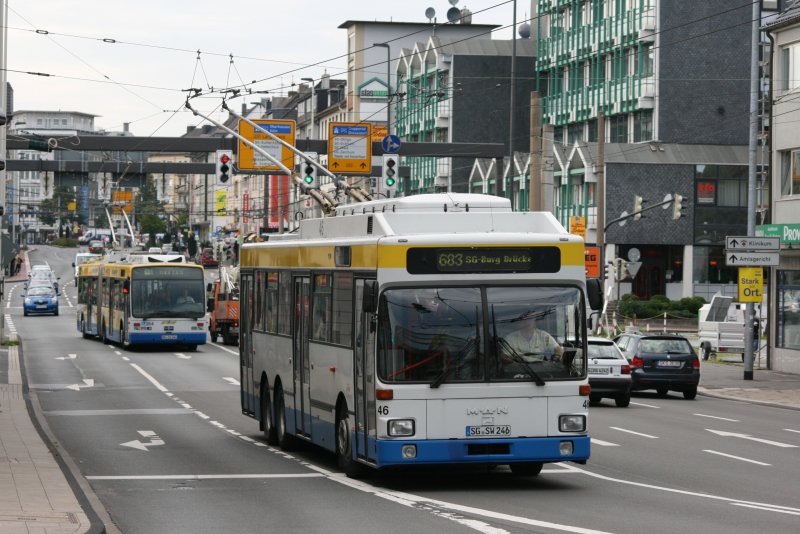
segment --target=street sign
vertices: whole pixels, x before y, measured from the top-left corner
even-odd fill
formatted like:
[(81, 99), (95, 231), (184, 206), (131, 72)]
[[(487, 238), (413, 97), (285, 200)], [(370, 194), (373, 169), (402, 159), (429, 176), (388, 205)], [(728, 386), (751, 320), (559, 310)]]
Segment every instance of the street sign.
[(570, 230), (569, 230), (571, 234), (578, 235), (585, 239), (586, 235), (585, 228), (586, 218), (583, 216), (570, 216)]
[(585, 247), (585, 270), (587, 278), (598, 278), (601, 276), (600, 263), (600, 247)]
[(731, 251), (725, 254), (727, 266), (741, 266), (745, 267), (770, 266), (779, 266), (779, 252)]
[(738, 236), (728, 236), (726, 239), (726, 248), (728, 252), (735, 250), (756, 251), (780, 251), (780, 237), (760, 237)]
[(638, 262), (629, 261), (626, 265), (629, 274), (630, 274), (631, 278), (635, 278), (639, 271), (642, 264), (642, 262)]
[(738, 298), (739, 302), (748, 302), (761, 303), (763, 299), (763, 268), (759, 267), (740, 267), (738, 270)]
[(401, 146), (401, 142), (399, 138), (395, 135), (386, 135), (382, 140), (382, 148), (385, 154), (397, 154)]
[(341, 123), (333, 122), (329, 124), (328, 149), (328, 167), (331, 172), (345, 174), (357, 174), (370, 175), (372, 168), (371, 160), (372, 154), (372, 136), (370, 123)]
[[(295, 146), (295, 122), (291, 120), (253, 120), (258, 126), (258, 130), (247, 122), (240, 119), (239, 124), (239, 134), (270, 154), (291, 170), (294, 165), (294, 153), (288, 148), (268, 136), (265, 132), (269, 132), (292, 146)], [(238, 144), (238, 169), (243, 170), (257, 170), (280, 171), (281, 168), (240, 140)]]

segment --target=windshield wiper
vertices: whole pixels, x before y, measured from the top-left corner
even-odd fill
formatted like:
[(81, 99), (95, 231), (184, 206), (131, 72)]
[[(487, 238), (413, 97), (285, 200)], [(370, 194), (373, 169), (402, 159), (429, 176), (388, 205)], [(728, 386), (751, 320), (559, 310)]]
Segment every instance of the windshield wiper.
[(495, 342), (499, 345), (502, 345), (503, 350), (507, 352), (515, 363), (519, 363), (530, 375), (535, 383), (540, 386), (546, 385), (544, 380), (539, 376), (525, 359), (503, 338), (497, 337)]

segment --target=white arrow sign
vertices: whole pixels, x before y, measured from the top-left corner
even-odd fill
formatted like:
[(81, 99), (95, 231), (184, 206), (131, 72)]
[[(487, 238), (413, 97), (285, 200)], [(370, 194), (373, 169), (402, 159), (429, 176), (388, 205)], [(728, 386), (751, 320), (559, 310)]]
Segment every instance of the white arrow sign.
[(70, 389), (75, 391), (79, 391), (80, 389), (93, 387), (94, 385), (94, 379), (85, 379), (83, 380), (84, 384), (83, 385), (79, 384), (74, 384), (66, 386), (66, 389)]
[(736, 437), (761, 443), (772, 445), (777, 447), (788, 448), (796, 448), (796, 445), (789, 444), (753, 437), (747, 434), (722, 431), (715, 430), (709, 429), (705, 429), (708, 431), (721, 436), (726, 437)]
[(184, 353), (175, 353), (176, 356), (181, 359), (191, 359), (191, 356), (183, 354)]
[(136, 431), (143, 437), (150, 438), (150, 442), (143, 442), (136, 440), (120, 444), (120, 445), (145, 451), (149, 451), (148, 447), (164, 445), (166, 443), (158, 437), (154, 431), (145, 430)]
[(75, 354), (69, 354), (68, 356), (64, 357), (55, 357), (55, 359), (59, 360), (76, 359), (77, 355)]
[(240, 382), (236, 379), (232, 377), (223, 377), (223, 379), (232, 385), (240, 386)]

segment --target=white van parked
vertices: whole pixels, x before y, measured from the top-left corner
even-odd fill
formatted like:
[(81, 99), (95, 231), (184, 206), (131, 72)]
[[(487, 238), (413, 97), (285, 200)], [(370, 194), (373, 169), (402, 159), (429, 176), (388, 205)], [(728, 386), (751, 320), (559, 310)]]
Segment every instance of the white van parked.
[(91, 261), (94, 261), (103, 257), (102, 254), (88, 253), (77, 253), (75, 259), (72, 265), (75, 269), (75, 277), (77, 278), (79, 271), (80, 265)]

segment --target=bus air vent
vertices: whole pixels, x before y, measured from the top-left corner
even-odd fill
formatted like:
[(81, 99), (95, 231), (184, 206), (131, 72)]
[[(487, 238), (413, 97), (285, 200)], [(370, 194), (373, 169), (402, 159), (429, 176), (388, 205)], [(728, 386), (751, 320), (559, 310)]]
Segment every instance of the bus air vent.
[(367, 234), (372, 234), (373, 232), (373, 218), (374, 217), (370, 216), (368, 217), (367, 218)]

